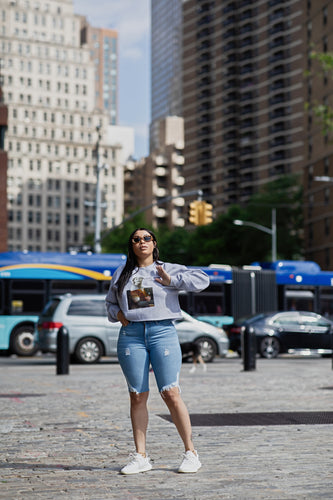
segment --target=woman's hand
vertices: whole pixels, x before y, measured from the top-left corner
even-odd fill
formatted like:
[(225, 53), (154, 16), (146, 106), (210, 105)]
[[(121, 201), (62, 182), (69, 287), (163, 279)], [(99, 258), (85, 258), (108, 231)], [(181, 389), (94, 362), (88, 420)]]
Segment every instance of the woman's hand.
[(121, 310), (120, 309), (117, 315), (117, 320), (121, 322), (122, 326), (126, 326), (130, 323), (129, 322), (126, 318)]
[(171, 278), (170, 276), (164, 269), (161, 265), (157, 265), (156, 268), (158, 275), (159, 273), (159, 278), (155, 278), (156, 281), (165, 286), (169, 286), (171, 282)]

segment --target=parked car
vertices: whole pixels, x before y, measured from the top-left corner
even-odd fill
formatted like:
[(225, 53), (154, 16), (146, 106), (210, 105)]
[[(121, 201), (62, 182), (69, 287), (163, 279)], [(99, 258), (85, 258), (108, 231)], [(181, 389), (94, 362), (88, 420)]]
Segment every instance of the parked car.
[[(107, 318), (105, 302), (105, 295), (75, 295), (67, 294), (52, 298), (45, 307), (40, 316), (37, 324), (36, 341), (41, 351), (45, 353), (57, 353), (57, 337), (58, 331), (63, 325), (67, 328), (69, 335), (69, 350), (72, 358), (81, 363), (93, 363), (98, 361), (101, 356), (117, 356), (117, 342), (120, 323), (110, 323)], [(197, 320), (183, 311), (183, 318), (174, 322), (176, 327), (180, 342), (196, 342), (200, 347), (201, 354), (205, 362), (212, 362), (215, 356), (225, 357), (229, 347), (229, 340), (224, 330), (204, 322)]]
[(292, 349), (303, 349), (320, 350), (322, 354), (331, 352), (332, 347), (333, 333), (333, 322), (326, 318), (318, 314), (304, 311), (283, 311), (285, 312), (265, 313), (260, 314), (247, 318), (241, 319), (226, 328), (230, 343), (230, 349), (241, 354), (241, 341), (242, 329), (249, 327), (253, 328), (256, 336), (257, 352), (264, 358), (275, 358), (281, 353), (285, 353)]

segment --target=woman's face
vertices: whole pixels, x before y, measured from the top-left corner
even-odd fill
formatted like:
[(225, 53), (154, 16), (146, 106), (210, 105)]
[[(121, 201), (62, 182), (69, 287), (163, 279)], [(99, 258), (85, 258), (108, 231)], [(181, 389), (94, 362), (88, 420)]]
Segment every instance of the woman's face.
[(137, 230), (134, 234), (132, 238), (132, 244), (134, 253), (139, 260), (147, 257), (151, 255), (152, 256), (155, 245), (153, 238), (148, 231), (144, 230)]

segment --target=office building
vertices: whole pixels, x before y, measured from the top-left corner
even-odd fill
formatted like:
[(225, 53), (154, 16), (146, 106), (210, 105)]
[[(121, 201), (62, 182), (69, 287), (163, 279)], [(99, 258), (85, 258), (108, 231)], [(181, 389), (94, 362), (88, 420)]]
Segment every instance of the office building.
[(182, 116), (182, 0), (151, 0), (151, 113), (150, 136), (150, 152), (161, 146), (158, 142), (159, 136), (159, 126), (158, 121), (169, 116)]
[[(109, 113), (95, 108), (95, 67), (88, 45), (80, 45), (81, 17), (74, 14), (72, 0), (33, 1), (29, 0), (0, 0), (0, 40), (2, 51), (2, 67), (4, 100), (8, 107), (8, 129), (4, 145), (8, 155), (7, 192), (8, 226), (8, 250), (63, 251), (83, 244), (87, 235), (94, 233), (96, 214), (96, 171), (98, 158), (101, 166), (100, 178), (102, 230), (120, 221), (123, 208), (123, 176), (122, 167), (118, 161), (119, 147), (113, 147), (108, 135)], [(105, 163), (109, 168), (102, 168)]]
[(87, 44), (90, 51), (90, 56), (94, 64), (95, 72), (95, 104), (97, 109), (107, 111), (109, 115), (111, 125), (117, 125), (118, 121), (118, 31), (104, 28), (98, 28), (92, 27), (83, 16), (81, 19), (81, 45)]

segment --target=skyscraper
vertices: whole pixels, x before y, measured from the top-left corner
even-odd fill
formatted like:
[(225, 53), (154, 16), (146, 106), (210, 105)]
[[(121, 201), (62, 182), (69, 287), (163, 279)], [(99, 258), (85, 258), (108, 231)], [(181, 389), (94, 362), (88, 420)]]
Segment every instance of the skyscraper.
[(95, 71), (95, 101), (97, 109), (104, 110), (109, 113), (110, 121), (110, 125), (117, 125), (118, 121), (118, 35), (117, 31), (111, 29), (91, 27), (86, 18), (82, 18), (81, 41), (82, 44), (87, 44), (89, 48), (91, 58), (94, 63)]
[(168, 116), (182, 116), (182, 0), (151, 0), (151, 113), (150, 136), (150, 152), (160, 146), (159, 141), (159, 120), (162, 120)]

